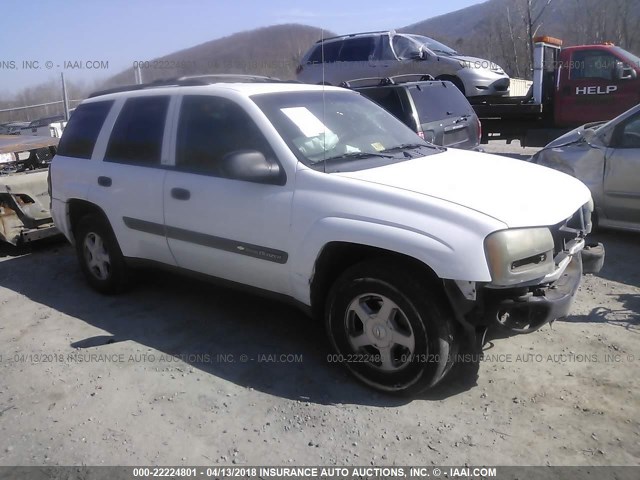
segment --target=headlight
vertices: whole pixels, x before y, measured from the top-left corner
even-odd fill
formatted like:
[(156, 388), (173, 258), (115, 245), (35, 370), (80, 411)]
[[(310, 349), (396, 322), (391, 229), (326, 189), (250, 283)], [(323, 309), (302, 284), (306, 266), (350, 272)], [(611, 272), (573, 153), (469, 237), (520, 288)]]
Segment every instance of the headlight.
[(554, 241), (549, 228), (529, 228), (527, 229), (513, 229), (498, 231), (488, 236), (485, 240), (485, 250), (493, 284), (500, 286), (510, 286), (542, 278), (555, 270), (554, 257)]
[(15, 161), (14, 155), (11, 153), (3, 153), (5, 154), (0, 154), (0, 164), (6, 163), (10, 163)]

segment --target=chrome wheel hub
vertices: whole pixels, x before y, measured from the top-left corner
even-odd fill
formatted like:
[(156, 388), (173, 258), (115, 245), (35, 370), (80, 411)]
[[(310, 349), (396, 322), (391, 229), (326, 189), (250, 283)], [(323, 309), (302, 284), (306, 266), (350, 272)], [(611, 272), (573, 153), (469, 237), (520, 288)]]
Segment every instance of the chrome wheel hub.
[(102, 238), (96, 233), (90, 232), (85, 236), (83, 247), (84, 255), (87, 266), (90, 272), (99, 280), (107, 280), (111, 271), (111, 262), (110, 257), (104, 245)]
[(387, 372), (395, 371), (403, 368), (411, 362), (415, 347), (415, 336), (407, 317), (397, 304), (387, 297), (379, 294), (368, 293), (354, 298), (348, 307), (345, 319), (345, 326), (349, 343), (355, 352), (366, 354), (362, 356), (373, 366)]

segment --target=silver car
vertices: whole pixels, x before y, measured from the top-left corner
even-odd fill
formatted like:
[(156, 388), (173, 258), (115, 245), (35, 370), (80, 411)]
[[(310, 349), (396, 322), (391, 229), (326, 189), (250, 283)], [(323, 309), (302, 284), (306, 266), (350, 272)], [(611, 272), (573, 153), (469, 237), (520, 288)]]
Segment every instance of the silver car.
[(388, 77), (405, 74), (429, 74), (439, 80), (448, 80), (455, 84), (467, 97), (484, 96), (504, 96), (509, 94), (510, 80), (501, 67), (490, 61), (478, 58), (463, 56), (449, 47), (426, 36), (397, 33), (393, 31), (351, 34), (320, 40), (306, 53), (296, 71), (298, 80), (304, 83), (338, 85), (345, 81), (362, 78), (377, 77)]
[(595, 206), (596, 221), (599, 226), (627, 230), (640, 231), (640, 104), (608, 122), (591, 123), (578, 128), (553, 141), (532, 158), (533, 162), (562, 171), (577, 178), (586, 184), (591, 191)]

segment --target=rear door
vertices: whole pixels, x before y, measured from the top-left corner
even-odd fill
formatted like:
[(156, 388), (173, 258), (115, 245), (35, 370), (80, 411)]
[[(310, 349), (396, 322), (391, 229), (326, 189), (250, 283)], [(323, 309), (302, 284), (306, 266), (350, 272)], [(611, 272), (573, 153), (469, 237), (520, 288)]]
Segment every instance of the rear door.
[(380, 36), (361, 36), (363, 37), (348, 38), (342, 42), (342, 46), (338, 56), (338, 62), (332, 66), (334, 69), (332, 75), (333, 79), (332, 84), (338, 86), (340, 82), (354, 79), (376, 77), (379, 75), (379, 66), (375, 60), (374, 53), (376, 50), (376, 43), (380, 41)]
[(603, 209), (608, 218), (615, 221), (632, 223), (640, 226), (640, 112), (616, 127), (612, 140), (612, 148), (607, 149), (604, 177), (604, 202)]
[(170, 253), (164, 233), (162, 201), (168, 145), (164, 140), (164, 133), (171, 125), (167, 120), (172, 104), (172, 97), (168, 95), (148, 95), (125, 99), (120, 99), (105, 122), (105, 126), (96, 146), (97, 154), (102, 160), (90, 180), (89, 201), (102, 207), (115, 233), (123, 253), (127, 257), (147, 259), (171, 265), (176, 264)]
[(171, 251), (180, 267), (235, 282), (285, 294), (289, 293), (288, 250), (293, 179), (284, 179), (284, 184), (261, 184), (225, 178), (223, 165), (226, 154), (240, 150), (258, 150), (271, 159), (277, 159), (263, 133), (241, 106), (234, 101), (220, 96), (204, 95), (186, 95), (181, 100), (180, 113), (175, 136), (175, 170), (167, 172), (164, 194), (166, 232)]

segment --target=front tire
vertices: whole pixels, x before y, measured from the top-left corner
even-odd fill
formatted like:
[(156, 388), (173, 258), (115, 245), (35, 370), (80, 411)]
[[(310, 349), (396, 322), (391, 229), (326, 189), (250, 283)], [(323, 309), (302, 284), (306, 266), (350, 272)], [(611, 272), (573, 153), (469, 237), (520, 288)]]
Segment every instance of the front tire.
[(325, 319), (327, 332), (340, 361), (361, 381), (377, 390), (404, 395), (413, 395), (434, 386), (446, 375), (453, 363), (450, 353), (454, 351), (454, 330), (449, 309), (439, 298), (440, 293), (424, 272), (407, 264), (382, 260), (361, 263), (349, 269), (336, 281), (328, 296)]
[(91, 215), (81, 218), (75, 231), (76, 254), (85, 278), (92, 288), (101, 293), (109, 294), (118, 293), (126, 287), (127, 270), (123, 256), (114, 234), (107, 220), (97, 215)]

